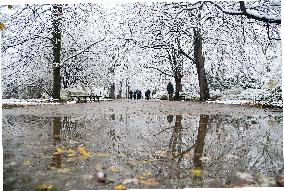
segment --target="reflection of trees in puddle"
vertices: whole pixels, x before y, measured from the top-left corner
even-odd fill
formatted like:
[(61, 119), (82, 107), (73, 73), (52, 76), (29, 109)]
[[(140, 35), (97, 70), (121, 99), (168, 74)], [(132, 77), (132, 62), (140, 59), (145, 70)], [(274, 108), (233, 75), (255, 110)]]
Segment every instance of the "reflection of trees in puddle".
[(58, 152), (58, 150), (57, 150), (61, 145), (68, 144), (73, 141), (78, 140), (82, 138), (82, 136), (77, 130), (78, 127), (84, 129), (84, 125), (83, 120), (79, 119), (72, 120), (70, 117), (62, 117), (64, 118), (58, 117), (53, 117), (52, 120), (52, 142), (54, 147), (50, 165), (50, 167), (61, 168), (62, 164), (62, 152)]
[(61, 153), (57, 152), (57, 147), (61, 142), (61, 135), (60, 137), (61, 131), (61, 118), (59, 117), (54, 117), (52, 121), (53, 135), (52, 133), (54, 149), (53, 150), (53, 155), (52, 155), (50, 167), (60, 168), (62, 163), (62, 158)]
[[(206, 178), (225, 177), (234, 176), (236, 172), (262, 173), (265, 175), (274, 175), (280, 172), (283, 165), (282, 152), (276, 145), (282, 144), (282, 135), (279, 135), (279, 131), (275, 131), (275, 129), (281, 129), (279, 124), (273, 128), (268, 128), (268, 120), (265, 118), (247, 117), (237, 118), (227, 115), (202, 115), (199, 116), (199, 123), (196, 136), (192, 132), (196, 131), (194, 127), (188, 128), (188, 124), (186, 117), (179, 115), (175, 115), (175, 126), (163, 128), (156, 136), (164, 137), (162, 134), (170, 134), (169, 146), (169, 150), (172, 160), (168, 165), (171, 166), (159, 170), (174, 169), (170, 177), (181, 178), (186, 178), (189, 174), (183, 173), (189, 169), (206, 170)], [(203, 183), (203, 176), (197, 176), (193, 174), (193, 184), (200, 187)], [(193, 144), (185, 144), (186, 140), (195, 140)], [(167, 121), (171, 123), (173, 116), (167, 116)], [(167, 174), (170, 172), (161, 172), (161, 174)], [(182, 119), (184, 121), (182, 126)]]
[[(172, 162), (176, 160), (175, 167), (176, 171), (177, 170), (175, 173), (177, 179), (181, 179), (185, 177), (182, 176), (182, 171), (184, 170), (181, 164), (182, 160), (187, 160), (189, 159), (185, 159), (185, 155), (189, 155), (194, 148), (192, 160), (193, 165), (192, 169), (199, 172), (202, 172), (203, 168), (201, 157), (203, 156), (203, 152), (205, 143), (205, 139), (207, 130), (208, 119), (208, 115), (205, 115), (201, 114), (200, 117), (197, 137), (195, 143), (189, 147), (185, 148), (187, 149), (182, 149), (184, 146), (182, 140), (182, 127), (181, 123), (182, 119), (182, 115), (176, 115), (175, 125), (172, 134), (170, 141), (170, 151), (172, 154)], [(202, 186), (203, 183), (201, 174), (193, 173), (193, 184), (197, 186)], [(189, 163), (185, 163), (187, 167)], [(172, 117), (167, 117), (167, 119), (171, 118)]]
[(59, 138), (62, 142), (66, 141), (65, 142), (77, 140), (84, 138), (84, 136), (77, 130), (81, 129), (81, 131), (86, 128), (85, 127), (84, 118), (80, 118), (62, 117), (64, 118), (59, 117), (55, 117), (51, 120), (53, 120), (53, 130), (54, 128), (53, 134), (54, 132), (58, 135), (52, 137), (59, 140)]

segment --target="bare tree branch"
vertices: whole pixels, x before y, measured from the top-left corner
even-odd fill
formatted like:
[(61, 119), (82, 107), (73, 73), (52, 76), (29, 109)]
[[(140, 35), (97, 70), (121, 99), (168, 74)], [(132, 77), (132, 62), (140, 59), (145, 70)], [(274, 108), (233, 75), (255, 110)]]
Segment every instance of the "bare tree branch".
[(210, 3), (212, 4), (221, 11), (226, 14), (231, 15), (243, 15), (250, 19), (255, 19), (255, 20), (264, 22), (269, 23), (281, 24), (281, 19), (279, 18), (275, 18), (267, 16), (256, 14), (253, 13), (246, 9), (244, 1), (240, 1), (240, 11), (228, 10), (223, 9), (221, 6), (216, 3), (212, 1), (206, 1), (206, 3)]
[(68, 60), (69, 60), (83, 53), (91, 47), (99, 43), (100, 42), (104, 41), (106, 39), (104, 38), (90, 45), (81, 51), (77, 53), (72, 56), (68, 57), (68, 58), (61, 62), (62, 64)]

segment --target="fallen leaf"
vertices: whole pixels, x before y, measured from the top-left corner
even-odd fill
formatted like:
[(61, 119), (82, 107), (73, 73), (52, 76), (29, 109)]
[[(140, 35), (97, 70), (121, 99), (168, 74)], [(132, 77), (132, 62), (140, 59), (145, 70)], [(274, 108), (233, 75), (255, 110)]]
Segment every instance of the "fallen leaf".
[(56, 148), (54, 154), (62, 154), (64, 152), (64, 148)]
[(154, 178), (149, 178), (151, 179), (141, 180), (140, 183), (142, 184), (150, 186), (154, 186), (159, 185), (159, 182)]
[(47, 184), (43, 183), (45, 184), (38, 185), (35, 190), (38, 191), (53, 191), (54, 189), (53, 185), (49, 184)]
[(198, 169), (193, 169), (192, 172), (193, 176), (198, 177), (200, 177), (202, 174), (202, 170)]
[(0, 22), (0, 30), (2, 30), (6, 29), (6, 27), (4, 23)]
[(65, 152), (67, 153), (66, 156), (69, 157), (74, 157), (76, 155), (76, 151), (71, 149), (69, 149)]
[(56, 170), (60, 173), (70, 173), (72, 171), (68, 168), (64, 168)]
[(28, 160), (24, 162), (24, 165), (30, 166), (32, 163), (32, 161)]
[(115, 188), (113, 189), (118, 190), (125, 190), (128, 188), (126, 186), (122, 184), (119, 184), (113, 187)]
[(79, 146), (78, 149), (81, 155), (83, 155), (85, 157), (90, 157), (91, 155), (83, 146)]
[(122, 184), (128, 184), (133, 183), (137, 185), (139, 182), (139, 180), (134, 178), (135, 179), (125, 179)]
[(145, 172), (141, 175), (147, 177), (148, 176), (152, 176), (152, 173), (148, 171)]
[(111, 167), (110, 168), (111, 172), (113, 173), (117, 173), (121, 171), (117, 166), (113, 166)]

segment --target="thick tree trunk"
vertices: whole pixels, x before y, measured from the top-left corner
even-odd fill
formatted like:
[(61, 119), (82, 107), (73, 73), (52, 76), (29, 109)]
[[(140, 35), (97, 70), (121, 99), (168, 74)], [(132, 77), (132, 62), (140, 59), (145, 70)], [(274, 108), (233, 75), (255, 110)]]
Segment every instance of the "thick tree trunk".
[(60, 71), (60, 62), (61, 44), (61, 28), (60, 23), (61, 25), (61, 20), (60, 16), (62, 15), (62, 6), (58, 5), (53, 5), (53, 49), (54, 62), (53, 63), (53, 98), (56, 99), (60, 99), (61, 80)]
[(113, 99), (115, 99), (115, 84), (113, 83), (110, 88), (110, 90), (109, 97)]
[(200, 93), (200, 100), (202, 101), (210, 99), (209, 89), (208, 87), (205, 70), (204, 65), (204, 61), (202, 53), (202, 39), (200, 34), (200, 30), (196, 29), (194, 29), (194, 57), (196, 62), (196, 66), (197, 70), (199, 83)]
[(181, 76), (175, 76), (175, 80), (176, 86), (175, 91), (176, 89), (175, 94), (175, 100), (180, 100), (180, 98), (179, 94), (181, 90), (182, 92), (181, 78), (182, 80)]

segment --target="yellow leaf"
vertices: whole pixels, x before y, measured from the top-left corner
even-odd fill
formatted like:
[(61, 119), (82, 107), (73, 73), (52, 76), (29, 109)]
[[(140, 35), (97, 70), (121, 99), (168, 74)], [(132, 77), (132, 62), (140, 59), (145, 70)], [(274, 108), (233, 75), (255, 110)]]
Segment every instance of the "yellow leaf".
[(145, 172), (141, 175), (147, 177), (148, 176), (152, 176), (152, 173), (148, 171)]
[(64, 152), (64, 148), (57, 148), (54, 150), (58, 153), (63, 153)]
[(116, 173), (120, 172), (120, 169), (118, 167), (114, 166), (110, 167), (111, 172)]
[(141, 180), (145, 180), (147, 178), (144, 176), (139, 176), (138, 179)]
[(125, 185), (121, 184), (119, 184), (115, 186), (114, 189), (117, 190), (126, 190), (127, 189)]
[(159, 185), (159, 183), (155, 178), (151, 178), (146, 180), (141, 180), (140, 183), (146, 185), (150, 186), (154, 186)]
[(85, 157), (89, 157), (92, 155), (87, 151), (86, 150), (83, 146), (79, 146), (78, 151), (79, 149), (80, 154), (84, 156)]
[(76, 153), (74, 150), (70, 149), (66, 151), (67, 155), (65, 156), (69, 157), (73, 157), (77, 154)]
[(6, 25), (5, 27), (4, 23), (0, 22), (0, 30), (2, 30), (6, 29)]
[(24, 165), (31, 165), (33, 163), (29, 160), (28, 160), (24, 162)]
[(60, 173), (69, 173), (71, 170), (68, 168), (64, 168), (56, 170)]
[(54, 189), (53, 185), (47, 184), (43, 183), (45, 184), (38, 185), (36, 188), (36, 191), (52, 191)]
[(202, 174), (202, 170), (198, 169), (193, 169), (192, 172), (193, 176), (198, 177), (200, 177)]

